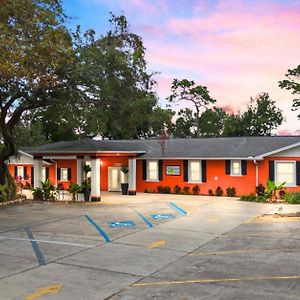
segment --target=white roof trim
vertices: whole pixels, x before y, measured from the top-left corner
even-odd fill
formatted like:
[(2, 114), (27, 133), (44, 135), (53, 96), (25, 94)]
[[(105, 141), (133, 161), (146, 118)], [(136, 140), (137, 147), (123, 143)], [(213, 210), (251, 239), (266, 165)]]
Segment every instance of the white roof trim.
[(264, 157), (272, 155), (277, 153), (280, 152), (294, 148), (298, 146), (300, 146), (300, 142), (296, 142), (298, 143), (291, 144), (287, 146), (283, 147), (277, 149), (266, 153), (262, 153), (262, 154), (256, 156), (255, 159), (263, 159)]
[(68, 153), (72, 153), (74, 155), (88, 153), (100, 153), (98, 154), (105, 153), (136, 153), (143, 154), (147, 152), (145, 151), (131, 151), (133, 150), (127, 151), (53, 151), (55, 150), (51, 151), (47, 150), (49, 151), (30, 152), (34, 155), (36, 155), (48, 153), (52, 154), (53, 153), (57, 154)]

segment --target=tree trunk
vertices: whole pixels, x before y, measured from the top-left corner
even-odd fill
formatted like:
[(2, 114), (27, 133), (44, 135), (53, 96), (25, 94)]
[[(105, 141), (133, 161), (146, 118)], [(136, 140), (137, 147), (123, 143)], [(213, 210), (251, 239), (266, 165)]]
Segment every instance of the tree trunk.
[(0, 184), (2, 185), (6, 185), (8, 189), (8, 199), (11, 200), (15, 199), (17, 190), (17, 187), (14, 178), (10, 175), (9, 171), (5, 162), (5, 160), (0, 159)]
[(200, 114), (198, 107), (196, 107), (196, 136), (198, 139), (200, 134), (200, 130), (199, 126), (200, 128), (199, 119), (199, 112)]

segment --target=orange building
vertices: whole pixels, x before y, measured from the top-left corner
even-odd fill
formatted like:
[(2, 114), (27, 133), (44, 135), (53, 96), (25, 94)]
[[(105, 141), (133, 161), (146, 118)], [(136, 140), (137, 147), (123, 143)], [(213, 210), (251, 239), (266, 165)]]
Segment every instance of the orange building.
[[(286, 182), (285, 187), (291, 190), (300, 190), (300, 137), (294, 136), (274, 136), (272, 137), (242, 137), (222, 138), (170, 139), (163, 142), (155, 139), (141, 140), (95, 140), (87, 139), (75, 141), (58, 142), (33, 148), (20, 152), (21, 158), (17, 159), (13, 158), (8, 163), (12, 175), (26, 181), (31, 182), (34, 187), (38, 187), (44, 179), (49, 178), (55, 186), (60, 186), (67, 189), (71, 182), (81, 184), (84, 178), (83, 165), (88, 164), (91, 168), (91, 200), (99, 200), (101, 196), (101, 191), (121, 191), (121, 182), (128, 182), (130, 195), (140, 192), (148, 191), (157, 192), (157, 187), (167, 187), (173, 192), (175, 188), (187, 189), (191, 192), (194, 186), (198, 186), (201, 194), (208, 194), (210, 189), (214, 192), (219, 186), (224, 192), (228, 187), (235, 187), (237, 195), (254, 193), (258, 184), (266, 185), (266, 181), (270, 178), (277, 183)], [(128, 164), (128, 175), (126, 176), (120, 171), (123, 164)]]

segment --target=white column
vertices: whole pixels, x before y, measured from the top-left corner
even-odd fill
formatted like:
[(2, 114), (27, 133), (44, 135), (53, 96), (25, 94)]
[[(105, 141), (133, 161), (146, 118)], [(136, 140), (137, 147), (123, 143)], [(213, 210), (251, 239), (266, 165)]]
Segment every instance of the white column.
[(98, 157), (91, 157), (91, 201), (99, 201), (101, 200), (100, 189), (100, 166), (101, 168), (100, 162), (100, 158)]
[(128, 191), (129, 195), (136, 195), (136, 158), (129, 158), (128, 162), (128, 166), (129, 172), (128, 171), (129, 177), (129, 186)]
[(78, 158), (77, 156), (77, 184), (80, 185), (82, 184), (83, 180), (83, 160), (82, 158)]
[(42, 185), (41, 183), (42, 179), (43, 161), (42, 158), (34, 158), (34, 188), (39, 187), (43, 186)]

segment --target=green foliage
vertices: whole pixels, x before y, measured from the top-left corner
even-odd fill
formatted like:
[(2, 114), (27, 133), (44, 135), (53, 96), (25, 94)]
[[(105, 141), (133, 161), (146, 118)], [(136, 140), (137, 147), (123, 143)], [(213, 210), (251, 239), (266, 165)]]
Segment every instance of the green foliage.
[(164, 186), (163, 191), (164, 194), (170, 194), (171, 192), (171, 188), (168, 186)]
[(174, 194), (180, 194), (181, 192), (181, 187), (180, 187), (177, 185), (175, 185), (173, 189)]
[(90, 191), (91, 189), (91, 182), (88, 180), (84, 180), (86, 181), (82, 182), (81, 189), (83, 191)]
[(256, 187), (256, 193), (258, 196), (263, 195), (265, 195), (265, 189), (266, 189), (264, 185), (260, 184), (257, 186)]
[(235, 197), (236, 195), (236, 189), (233, 187), (228, 187), (226, 190), (226, 195), (229, 197)]
[(190, 187), (188, 186), (184, 186), (182, 189), (182, 194), (185, 194), (186, 195), (190, 194)]
[(224, 129), (223, 136), (256, 136), (271, 135), (273, 131), (281, 125), (284, 119), (282, 113), (280, 109), (275, 106), (276, 102), (270, 98), (269, 93), (261, 93), (255, 98), (251, 98), (250, 104), (248, 105), (247, 110), (243, 113), (233, 114), (229, 115), (225, 121), (224, 125)]
[(209, 189), (208, 192), (209, 197), (210, 196), (214, 196), (214, 193), (212, 189)]
[(71, 181), (68, 189), (68, 190), (71, 194), (72, 196), (72, 200), (75, 201), (76, 201), (76, 197), (77, 195), (81, 190), (81, 186), (72, 182)]
[(34, 188), (32, 192), (33, 193), (33, 197), (36, 201), (37, 200), (54, 201), (56, 199), (57, 195), (57, 190), (54, 185), (52, 185), (51, 181), (48, 179), (43, 182), (42, 183), (42, 187), (40, 188), (41, 187)]
[(284, 187), (285, 183), (285, 182), (282, 183), (278, 185), (273, 181), (269, 179), (268, 178), (267, 185), (267, 186), (265, 190), (265, 197), (269, 199), (271, 201), (276, 201), (276, 200), (278, 196), (278, 192)]
[[(293, 105), (292, 110), (298, 110), (300, 107), (300, 66), (299, 64), (296, 68), (288, 70), (287, 74), (285, 74), (286, 78), (278, 83), (280, 87), (285, 89), (290, 90), (295, 97), (293, 101)], [(299, 113), (298, 118), (300, 118), (300, 114)]]
[(206, 109), (209, 105), (214, 103), (217, 101), (211, 97), (208, 90), (206, 86), (196, 85), (196, 83), (192, 80), (183, 79), (183, 80), (174, 79), (172, 83), (171, 90), (171, 95), (167, 98), (171, 102), (181, 102), (183, 101), (188, 103), (192, 103), (196, 111), (195, 113), (196, 137), (200, 137), (200, 117), (202, 110)]
[(164, 187), (160, 185), (161, 186), (157, 186), (157, 189), (158, 193), (163, 193), (163, 191)]
[(300, 204), (300, 192), (286, 192), (283, 196), (283, 198), (287, 203), (292, 204)]
[(192, 191), (193, 195), (199, 195), (200, 189), (201, 188), (197, 185), (196, 185), (192, 187)]
[(254, 202), (256, 201), (256, 196), (252, 193), (248, 195), (242, 195), (240, 199), (241, 201), (245, 201)]
[(225, 123), (227, 119), (227, 113), (221, 108), (215, 107), (211, 109), (208, 109), (200, 115), (200, 123), (199, 128), (200, 126), (200, 132), (201, 136), (208, 137), (214, 137), (221, 136), (223, 133), (225, 125)]
[(8, 190), (7, 186), (3, 185), (0, 185), (0, 202), (3, 202), (8, 200)]
[(129, 164), (122, 164), (121, 169), (121, 171), (125, 174), (127, 174), (129, 172), (128, 165)]
[(192, 110), (188, 108), (184, 108), (186, 109), (181, 109), (178, 113), (178, 117), (175, 122), (172, 133), (174, 138), (181, 138), (194, 137), (195, 135), (193, 128), (195, 127), (196, 123), (194, 115)]
[(215, 195), (218, 196), (223, 196), (224, 193), (222, 188), (219, 186), (216, 188)]

